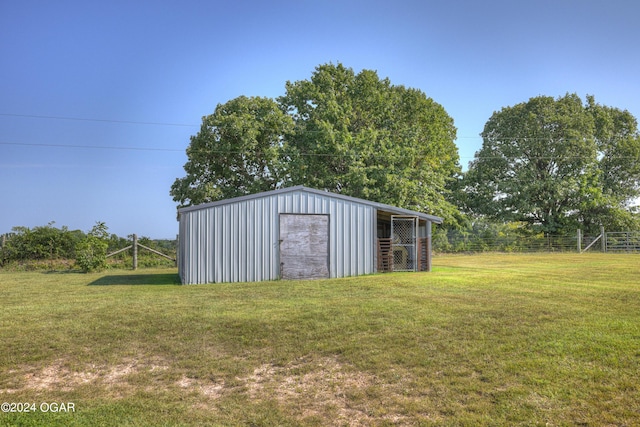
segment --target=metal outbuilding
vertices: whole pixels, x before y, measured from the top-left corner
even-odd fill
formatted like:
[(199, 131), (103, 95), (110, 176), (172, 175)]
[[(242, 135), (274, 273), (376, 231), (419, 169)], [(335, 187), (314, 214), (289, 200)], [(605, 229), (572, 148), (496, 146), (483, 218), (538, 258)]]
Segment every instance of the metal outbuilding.
[(286, 279), (335, 278), (389, 271), (429, 271), (431, 267), (431, 231), (433, 223), (442, 224), (442, 218), (401, 208), (301, 186), (296, 186), (179, 209), (179, 239), (178, 262), (179, 274), (183, 284), (194, 284), (218, 282), (245, 282)]

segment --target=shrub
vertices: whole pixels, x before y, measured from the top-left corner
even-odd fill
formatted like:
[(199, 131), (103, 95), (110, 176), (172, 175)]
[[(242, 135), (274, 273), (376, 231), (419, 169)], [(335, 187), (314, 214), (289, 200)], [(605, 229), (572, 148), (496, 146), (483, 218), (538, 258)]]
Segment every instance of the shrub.
[(6, 241), (2, 248), (0, 263), (5, 264), (3, 263), (39, 260), (52, 260), (68, 258), (73, 258), (76, 244), (85, 236), (81, 231), (70, 231), (66, 226), (59, 229), (53, 226), (54, 222), (51, 222), (45, 226), (39, 226), (32, 229), (25, 227), (14, 227), (11, 233), (6, 235)]
[(90, 272), (103, 270), (107, 267), (107, 263), (106, 259), (107, 251), (109, 245), (108, 240), (107, 228), (104, 223), (98, 222), (87, 235), (87, 236), (76, 245), (76, 263), (83, 272)]

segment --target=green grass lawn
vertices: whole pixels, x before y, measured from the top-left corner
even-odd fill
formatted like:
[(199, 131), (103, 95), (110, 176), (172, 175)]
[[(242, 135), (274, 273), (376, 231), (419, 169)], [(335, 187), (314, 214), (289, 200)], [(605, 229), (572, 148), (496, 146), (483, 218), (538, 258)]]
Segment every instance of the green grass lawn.
[[(565, 254), (436, 256), (432, 273), (396, 273), (344, 279), (179, 286), (175, 270), (110, 271), (102, 273), (0, 273), (0, 402), (36, 404), (35, 413), (0, 413), (0, 425), (119, 426), (198, 425), (279, 426), (318, 425), (453, 425), (460, 426), (565, 425), (604, 426), (640, 425), (640, 257), (636, 255)], [(72, 403), (74, 412), (42, 412), (41, 404)]]

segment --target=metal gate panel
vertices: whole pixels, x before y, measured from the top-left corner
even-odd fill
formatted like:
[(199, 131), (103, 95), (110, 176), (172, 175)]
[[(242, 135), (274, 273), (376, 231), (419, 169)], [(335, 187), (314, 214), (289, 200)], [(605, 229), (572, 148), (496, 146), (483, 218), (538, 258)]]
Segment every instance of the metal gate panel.
[(411, 216), (391, 216), (391, 229), (392, 243), (393, 265), (393, 271), (417, 271), (417, 253), (416, 242), (418, 230), (418, 218)]
[(636, 252), (640, 252), (640, 232), (606, 232), (604, 235), (604, 246), (607, 252), (613, 251)]

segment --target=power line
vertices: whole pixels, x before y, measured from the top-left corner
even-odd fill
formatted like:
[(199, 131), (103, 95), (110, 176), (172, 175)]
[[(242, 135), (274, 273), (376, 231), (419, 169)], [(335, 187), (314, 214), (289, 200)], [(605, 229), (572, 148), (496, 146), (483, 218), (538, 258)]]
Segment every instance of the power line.
[[(9, 145), (25, 147), (65, 148), (80, 149), (95, 149), (108, 150), (143, 151), (170, 152), (176, 152), (185, 153), (186, 149), (161, 148), (145, 147), (133, 147), (111, 146), (93, 146), (87, 145), (65, 144), (26, 143), (8, 142), (0, 141), (0, 145)], [(338, 154), (333, 154), (329, 153), (325, 154), (321, 153), (295, 153), (298, 155), (308, 157), (308, 156), (323, 157), (345, 157), (352, 156), (352, 153)], [(242, 151), (220, 150), (214, 150), (201, 149), (197, 150), (191, 150), (191, 151), (211, 153), (212, 154), (245, 154), (246, 152)]]
[(184, 152), (184, 149), (159, 148), (149, 147), (132, 147), (110, 146), (95, 146), (85, 145), (63, 144), (28, 143), (4, 142), (0, 140), (0, 145), (26, 146), (27, 147), (42, 147), (59, 148), (90, 149), (113, 150), (145, 151), (153, 151), (176, 152)]
[[(0, 116), (43, 119), (94, 122), (121, 124), (149, 125), (154, 126), (192, 127), (200, 127), (202, 124), (171, 123), (169, 122), (150, 122), (142, 121), (120, 120), (108, 119), (84, 118), (65, 116), (34, 115), (29, 114), (0, 113)], [(537, 140), (549, 140), (549, 137), (514, 136), (501, 136), (498, 139), (505, 141), (524, 140), (528, 140), (532, 141)], [(481, 134), (476, 136), (456, 136), (456, 140), (465, 139), (485, 139)], [(306, 133), (324, 133), (327, 131), (321, 130), (307, 130)]]
[[(121, 150), (124, 151), (140, 151), (163, 152), (174, 152), (185, 153), (187, 149), (165, 148), (143, 147), (102, 146), (97, 146), (73, 144), (57, 144), (35, 143), (26, 143), (8, 142), (0, 141), (0, 145), (10, 145), (24, 147), (64, 148), (77, 149)], [(563, 160), (572, 159), (591, 158), (591, 156), (569, 156), (535, 156), (527, 158), (527, 160)], [(331, 153), (295, 153), (295, 155), (306, 157), (352, 157), (354, 153), (335, 154)], [(459, 156), (458, 159), (473, 159), (477, 160), (498, 159), (506, 159), (502, 156), (482, 156), (478, 157), (464, 156)], [(243, 154), (243, 151), (220, 150), (207, 150), (203, 149), (198, 151), (205, 151), (212, 154)], [(638, 157), (632, 156), (612, 156), (607, 159), (635, 159)]]
[(42, 119), (75, 121), (96, 122), (123, 124), (149, 125), (160, 126), (189, 127), (198, 127), (201, 125), (178, 123), (154, 122), (135, 121), (123, 120), (102, 119), (56, 116), (33, 115), (6, 113), (0, 113), (0, 116), (10, 117), (31, 118)]

